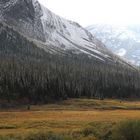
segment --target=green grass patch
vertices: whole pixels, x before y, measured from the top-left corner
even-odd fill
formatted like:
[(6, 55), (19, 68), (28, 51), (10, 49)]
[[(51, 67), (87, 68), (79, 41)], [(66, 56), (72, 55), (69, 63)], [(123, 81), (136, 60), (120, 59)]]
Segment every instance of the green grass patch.
[(140, 121), (138, 120), (132, 120), (123, 122), (120, 123), (116, 126), (115, 127), (112, 131), (112, 135), (110, 139), (113, 140), (140, 140)]

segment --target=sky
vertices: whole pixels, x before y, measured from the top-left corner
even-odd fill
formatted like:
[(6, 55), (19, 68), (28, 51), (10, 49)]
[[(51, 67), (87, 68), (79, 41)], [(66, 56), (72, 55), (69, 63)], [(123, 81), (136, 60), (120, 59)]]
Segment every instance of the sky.
[(77, 22), (83, 26), (85, 27), (94, 24), (115, 24), (120, 25), (125, 24), (123, 25), (130, 24), (140, 24), (140, 0), (39, 0), (41, 4), (42, 4), (56, 14), (67, 19)]

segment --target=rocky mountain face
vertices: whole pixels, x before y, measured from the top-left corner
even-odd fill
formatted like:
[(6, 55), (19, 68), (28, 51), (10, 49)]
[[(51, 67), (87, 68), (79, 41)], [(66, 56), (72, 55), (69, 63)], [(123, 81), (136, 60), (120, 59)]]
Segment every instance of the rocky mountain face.
[(29, 40), (34, 42), (37, 46), (42, 48), (46, 51), (52, 53), (66, 54), (70, 53), (75, 54), (85, 54), (89, 57), (91, 57), (99, 61), (109, 63), (114, 63), (118, 62), (122, 63), (126, 63), (118, 57), (117, 57), (113, 54), (106, 48), (104, 44), (97, 39), (90, 33), (82, 27), (77, 23), (70, 21), (64, 19), (56, 15), (43, 6), (36, 0), (2, 0), (0, 3), (0, 22), (1, 22), (12, 28), (16, 31), (17, 31), (24, 36)]
[(140, 25), (136, 25), (122, 26), (104, 25), (93, 25), (88, 27), (87, 28), (88, 32), (89, 31), (99, 39), (110, 49), (115, 53), (120, 56), (124, 58), (134, 64), (140, 66)]

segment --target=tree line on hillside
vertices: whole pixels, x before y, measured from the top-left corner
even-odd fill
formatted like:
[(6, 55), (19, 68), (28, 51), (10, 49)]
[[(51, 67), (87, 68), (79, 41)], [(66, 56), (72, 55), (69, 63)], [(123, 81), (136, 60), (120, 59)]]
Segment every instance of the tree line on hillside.
[(82, 97), (93, 98), (98, 98), (102, 99), (107, 97), (108, 98), (119, 98), (140, 97), (140, 75), (139, 71), (119, 64), (105, 64), (101, 62), (94, 60), (83, 55), (72, 55), (70, 56), (50, 54), (39, 48), (31, 42), (15, 31), (7, 27), (2, 30), (3, 26), (4, 25), (0, 24), (0, 86), (0, 100), (6, 100), (9, 102), (12, 100), (17, 100), (28, 101), (30, 104), (45, 103), (56, 100), (61, 100), (69, 98), (78, 98)]

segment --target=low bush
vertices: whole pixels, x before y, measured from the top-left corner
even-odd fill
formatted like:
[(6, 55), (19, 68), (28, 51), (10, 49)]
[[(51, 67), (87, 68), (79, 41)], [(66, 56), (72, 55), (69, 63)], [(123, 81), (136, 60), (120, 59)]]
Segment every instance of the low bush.
[(112, 131), (112, 135), (110, 139), (113, 140), (140, 140), (140, 120), (134, 120), (132, 121), (133, 120), (129, 121), (122, 122), (115, 127)]

